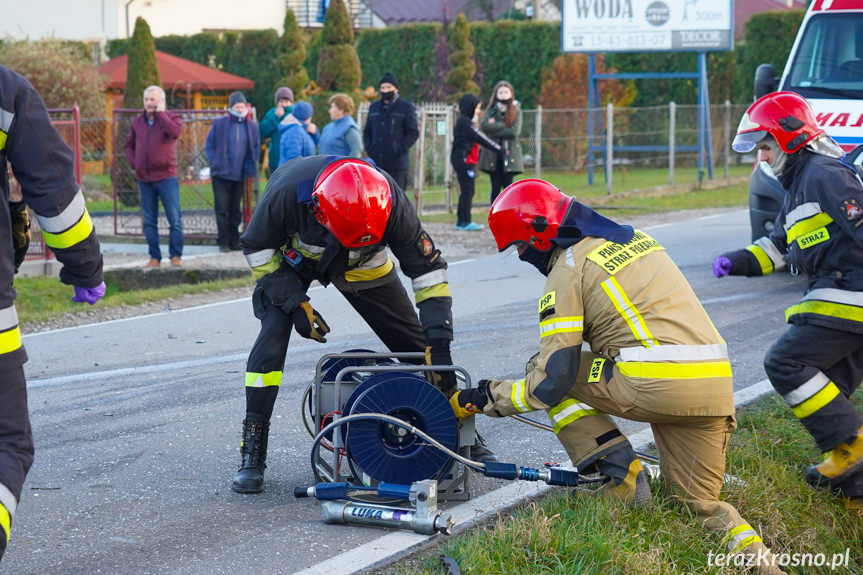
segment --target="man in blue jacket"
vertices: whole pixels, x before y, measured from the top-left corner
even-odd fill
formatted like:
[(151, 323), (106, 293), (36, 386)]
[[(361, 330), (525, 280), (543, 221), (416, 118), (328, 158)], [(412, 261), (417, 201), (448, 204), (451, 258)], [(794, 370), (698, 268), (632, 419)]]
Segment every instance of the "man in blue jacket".
[(409, 151), (419, 137), (415, 108), (412, 103), (400, 98), (397, 78), (388, 71), (382, 78), (379, 85), (381, 99), (371, 104), (363, 133), (363, 139), (366, 152), (376, 164), (390, 174), (403, 191), (406, 187), (410, 162)]
[(260, 148), (260, 133), (257, 123), (248, 117), (249, 108), (242, 92), (237, 91), (231, 94), (229, 100), (229, 114), (214, 121), (206, 140), (205, 151), (210, 163), (219, 248), (223, 252), (234, 250), (240, 250), (239, 229), (241, 222), (241, 199), (246, 178), (254, 178), (257, 174), (258, 152)]

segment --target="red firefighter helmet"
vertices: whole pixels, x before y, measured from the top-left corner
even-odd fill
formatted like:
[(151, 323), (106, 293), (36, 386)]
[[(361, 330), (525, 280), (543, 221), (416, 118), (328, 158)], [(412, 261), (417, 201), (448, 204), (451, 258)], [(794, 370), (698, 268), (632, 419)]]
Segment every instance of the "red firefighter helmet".
[(561, 192), (558, 188), (543, 180), (537, 179), (525, 179), (512, 184), (502, 191), (491, 207), (489, 215), (489, 227), (496, 240), (499, 252), (516, 242), (522, 242), (541, 251), (547, 251), (553, 247), (551, 240), (555, 238), (559, 227), (564, 220), (572, 199)]
[(347, 248), (357, 248), (378, 243), (382, 238), (391, 211), (392, 203), (390, 188), (387, 180), (377, 169), (358, 159), (343, 159), (329, 164), (316, 178), (312, 198), (316, 219), (323, 225)]
[(764, 96), (752, 104), (744, 114), (738, 127), (737, 134), (732, 143), (732, 147), (735, 151), (743, 153), (752, 151), (760, 140), (767, 134), (772, 135), (782, 150), (787, 153), (792, 153), (825, 132), (817, 124), (813, 111), (805, 98), (794, 92), (776, 92)]

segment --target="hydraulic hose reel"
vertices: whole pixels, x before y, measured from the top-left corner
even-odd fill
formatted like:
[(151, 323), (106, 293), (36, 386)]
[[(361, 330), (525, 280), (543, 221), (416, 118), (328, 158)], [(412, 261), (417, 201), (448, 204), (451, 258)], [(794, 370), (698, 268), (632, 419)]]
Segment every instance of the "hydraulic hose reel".
[(357, 485), (374, 486), (381, 482), (406, 485), (429, 479), (437, 480), (439, 487), (438, 493), (441, 500), (469, 500), (468, 475), (463, 465), (403, 425), (395, 425), (384, 418), (363, 417), (335, 427), (325, 434), (317, 433), (332, 423), (352, 415), (377, 414), (395, 418), (422, 432), (447, 449), (467, 455), (475, 440), (473, 417), (458, 424), (446, 397), (422, 375), (429, 371), (453, 371), (469, 388), (471, 379), (465, 369), (457, 366), (422, 366), (423, 352), (381, 354), (365, 350), (325, 355), (317, 364), (315, 378), (310, 387), (307, 405), (314, 421), (315, 445), (312, 450), (312, 467), (317, 480), (323, 482), (346, 482)]

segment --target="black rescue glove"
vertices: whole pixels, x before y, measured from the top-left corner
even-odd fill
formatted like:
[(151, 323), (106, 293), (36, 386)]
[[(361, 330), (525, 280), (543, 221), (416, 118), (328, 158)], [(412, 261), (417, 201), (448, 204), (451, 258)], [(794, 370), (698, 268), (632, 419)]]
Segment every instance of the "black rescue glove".
[(18, 202), (9, 201), (12, 235), (14, 250), (14, 256), (15, 272), (17, 273), (21, 264), (25, 258), (29, 248), (31, 238), (29, 217), (26, 204), (22, 201)]
[(302, 337), (315, 340), (322, 343), (326, 342), (325, 335), (329, 333), (330, 329), (320, 314), (313, 308), (309, 302), (304, 302), (292, 313), (292, 319), (296, 330)]
[[(447, 340), (436, 340), (426, 347), (425, 357), (427, 365), (452, 365), (452, 360), (450, 350), (450, 342)], [(452, 396), (457, 390), (456, 374), (452, 371), (444, 372), (429, 372), (428, 377), (430, 382), (442, 392), (448, 398)]]
[(457, 391), (450, 399), (450, 404), (458, 420), (461, 420), (476, 413), (481, 413), (489, 400), (489, 390), (490, 380), (484, 379), (479, 381), (477, 387), (469, 389)]

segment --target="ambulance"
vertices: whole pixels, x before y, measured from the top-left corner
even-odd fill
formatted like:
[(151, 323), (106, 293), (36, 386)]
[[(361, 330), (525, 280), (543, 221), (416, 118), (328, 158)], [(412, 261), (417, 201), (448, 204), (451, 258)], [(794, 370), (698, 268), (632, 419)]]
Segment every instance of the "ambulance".
[[(777, 79), (773, 66), (766, 64), (759, 66), (755, 75), (755, 99), (774, 91), (793, 91), (806, 98), (814, 110), (818, 124), (841, 145), (848, 155), (845, 159), (863, 171), (863, 77), (863, 0), (813, 0), (801, 24), (781, 77)], [(753, 240), (769, 233), (782, 204), (784, 191), (766, 163), (758, 163), (750, 181), (750, 220)]]

